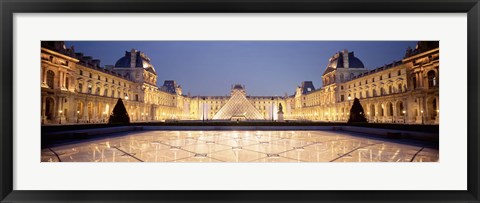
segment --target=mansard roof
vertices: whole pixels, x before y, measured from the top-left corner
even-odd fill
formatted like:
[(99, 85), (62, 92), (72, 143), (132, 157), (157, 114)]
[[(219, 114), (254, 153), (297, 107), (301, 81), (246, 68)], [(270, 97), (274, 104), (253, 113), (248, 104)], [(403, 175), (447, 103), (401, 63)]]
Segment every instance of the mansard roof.
[[(337, 69), (338, 68), (364, 68), (364, 64), (361, 60), (354, 56), (354, 52), (349, 52), (346, 50), (338, 52), (329, 59), (329, 62), (323, 74), (324, 75)], [(348, 59), (348, 67), (345, 67), (344, 59)]]

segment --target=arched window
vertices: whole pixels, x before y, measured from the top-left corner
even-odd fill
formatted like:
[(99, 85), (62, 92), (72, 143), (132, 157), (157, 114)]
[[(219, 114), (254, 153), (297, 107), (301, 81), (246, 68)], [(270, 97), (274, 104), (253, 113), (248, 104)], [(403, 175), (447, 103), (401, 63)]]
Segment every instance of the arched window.
[(389, 94), (392, 94), (393, 93), (392, 86), (389, 86)]
[(111, 97), (114, 97), (115, 95), (115, 91), (113, 90), (111, 90)]
[(92, 85), (90, 84), (88, 84), (88, 89), (87, 91), (90, 95), (92, 92)]
[(78, 92), (82, 93), (83, 89), (83, 85), (84, 84), (80, 83), (78, 85)]
[(416, 89), (417, 87), (417, 80), (416, 76), (414, 76), (412, 77), (413, 89)]
[(389, 116), (393, 116), (393, 107), (392, 103), (388, 103), (388, 110), (389, 108), (388, 112)]
[(402, 91), (402, 84), (398, 84), (398, 92), (401, 93)]
[(404, 110), (403, 102), (399, 101), (397, 104), (397, 115), (400, 115), (405, 116), (405, 113), (403, 112)]
[(428, 82), (429, 88), (433, 88), (433, 87), (437, 86), (437, 81), (436, 81), (437, 79), (435, 75), (435, 71), (431, 70), (427, 73), (428, 78)]
[(436, 99), (433, 99), (432, 104), (432, 111), (431, 116), (432, 114), (432, 119), (436, 119), (435, 118), (437, 115), (437, 109), (438, 111)]
[(97, 87), (96, 90), (96, 94), (99, 95), (100, 95), (100, 87)]
[(65, 84), (67, 91), (69, 88), (69, 79), (70, 78), (66, 77)]
[(55, 75), (53, 71), (49, 70), (47, 72), (47, 84), (49, 87), (49, 88), (53, 89), (54, 87), (54, 79)]
[(106, 97), (108, 93), (108, 89), (105, 89), (104, 92), (104, 96)]

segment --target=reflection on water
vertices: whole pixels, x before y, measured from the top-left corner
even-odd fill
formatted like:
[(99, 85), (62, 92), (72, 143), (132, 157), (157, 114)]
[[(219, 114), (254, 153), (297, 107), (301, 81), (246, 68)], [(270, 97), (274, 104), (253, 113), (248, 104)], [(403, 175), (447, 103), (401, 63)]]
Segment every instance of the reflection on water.
[(412, 162), (436, 162), (439, 158), (439, 150), (422, 146), (405, 143), (394, 143), (389, 140), (373, 139), (357, 136), (352, 136), (353, 133), (322, 131), (146, 131), (142, 132), (133, 132), (123, 136), (107, 138), (99, 140), (42, 149), (41, 158), (42, 162), (180, 162)]

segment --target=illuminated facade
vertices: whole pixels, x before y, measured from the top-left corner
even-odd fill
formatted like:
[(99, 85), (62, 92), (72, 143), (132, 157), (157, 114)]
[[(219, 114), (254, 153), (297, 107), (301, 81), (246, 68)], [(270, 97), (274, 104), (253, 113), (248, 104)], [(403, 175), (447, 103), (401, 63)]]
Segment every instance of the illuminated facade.
[(292, 96), (247, 96), (245, 86), (233, 85), (230, 96), (196, 96), (184, 95), (180, 86), (174, 81), (168, 80), (161, 86), (157, 86), (157, 74), (148, 57), (145, 53), (133, 49), (118, 60), (115, 65), (100, 67), (100, 61), (76, 52), (73, 47), (66, 48), (64, 42), (42, 42), (41, 55), (41, 90), (42, 96), (41, 116), (42, 124), (95, 123), (106, 122), (118, 98), (122, 98), (132, 122), (175, 120), (277, 120), (278, 105), (283, 105), (284, 119), (289, 120), (334, 121), (343, 122), (348, 120), (349, 109), (354, 98), (359, 98), (370, 122), (418, 123), (439, 124), (439, 53), (438, 42), (419, 42), (415, 50), (408, 50), (404, 59), (382, 67), (370, 70), (351, 52), (344, 50), (331, 57), (322, 78), (323, 87), (317, 90), (310, 81), (303, 82)]
[(295, 95), (286, 99), (290, 109), (286, 112), (287, 119), (333, 121), (348, 121), (349, 111), (355, 97), (359, 99), (370, 122), (395, 123), (439, 124), (439, 42), (419, 42), (414, 50), (408, 50), (404, 59), (372, 70), (366, 69), (363, 64), (353, 53), (346, 50), (339, 52), (330, 58), (329, 63), (322, 77), (323, 87), (317, 90), (308, 82), (297, 88)]

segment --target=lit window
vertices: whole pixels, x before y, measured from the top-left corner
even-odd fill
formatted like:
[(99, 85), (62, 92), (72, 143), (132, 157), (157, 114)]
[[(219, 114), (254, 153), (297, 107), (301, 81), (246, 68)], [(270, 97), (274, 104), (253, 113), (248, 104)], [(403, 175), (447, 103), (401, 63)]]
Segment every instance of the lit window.
[(55, 75), (53, 71), (49, 70), (47, 72), (47, 84), (49, 87), (49, 88), (53, 89), (54, 87), (54, 79)]

